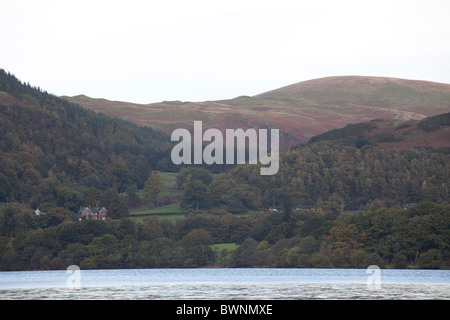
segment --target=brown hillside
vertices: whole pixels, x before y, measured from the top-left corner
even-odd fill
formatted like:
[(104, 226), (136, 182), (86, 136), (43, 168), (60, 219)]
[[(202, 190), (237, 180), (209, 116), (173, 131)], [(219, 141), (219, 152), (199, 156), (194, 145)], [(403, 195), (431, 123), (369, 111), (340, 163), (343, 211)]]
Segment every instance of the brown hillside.
[(434, 82), (382, 77), (352, 76), (341, 76), (337, 77), (328, 77), (301, 82), (258, 95), (259, 97), (275, 99), (289, 99), (296, 100), (305, 99), (317, 102), (326, 105), (362, 105), (377, 108), (385, 108), (418, 113), (424, 115), (429, 116), (444, 113), (450, 111), (450, 84), (438, 83)]
[(165, 102), (149, 104), (138, 104), (89, 98), (84, 95), (65, 98), (88, 108), (130, 121), (139, 125), (147, 125), (170, 133), (177, 128), (192, 128), (194, 120), (202, 120), (204, 128), (213, 127), (221, 129), (232, 128), (279, 128), (283, 145), (307, 142), (311, 137), (335, 128), (341, 128), (348, 124), (377, 119), (419, 120), (432, 115), (450, 112), (450, 85), (446, 84), (422, 81), (375, 77), (346, 76), (344, 77), (329, 77), (301, 82), (251, 97), (245, 96), (229, 100), (196, 102)]

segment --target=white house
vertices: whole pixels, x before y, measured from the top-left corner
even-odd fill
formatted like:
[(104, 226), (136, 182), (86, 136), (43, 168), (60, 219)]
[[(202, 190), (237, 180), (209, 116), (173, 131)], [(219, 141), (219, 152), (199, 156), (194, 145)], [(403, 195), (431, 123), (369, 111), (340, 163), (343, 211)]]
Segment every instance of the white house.
[(41, 215), (45, 215), (46, 213), (47, 212), (43, 212), (38, 209), (40, 208), (38, 208), (34, 211), (35, 215), (40, 216)]

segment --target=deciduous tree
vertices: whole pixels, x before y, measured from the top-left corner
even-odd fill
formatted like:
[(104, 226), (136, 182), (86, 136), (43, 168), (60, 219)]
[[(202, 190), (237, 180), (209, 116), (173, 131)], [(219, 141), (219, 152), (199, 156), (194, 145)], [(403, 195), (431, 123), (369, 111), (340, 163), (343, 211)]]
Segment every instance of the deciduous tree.
[(144, 188), (142, 192), (143, 196), (143, 201), (147, 203), (152, 202), (155, 207), (158, 205), (158, 196), (164, 189), (164, 183), (159, 173), (155, 172), (149, 177), (145, 183)]

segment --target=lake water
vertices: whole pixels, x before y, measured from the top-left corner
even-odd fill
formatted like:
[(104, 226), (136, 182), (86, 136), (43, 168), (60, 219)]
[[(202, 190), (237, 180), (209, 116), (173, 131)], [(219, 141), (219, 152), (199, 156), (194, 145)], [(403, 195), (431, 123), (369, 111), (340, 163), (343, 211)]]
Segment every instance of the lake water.
[(321, 299), (450, 299), (450, 270), (378, 270), (377, 281), (368, 283), (368, 279), (374, 280), (375, 273), (367, 273), (367, 269), (127, 269), (125, 270), (77, 270), (0, 272), (0, 299), (62, 299), (66, 300), (79, 299), (87, 300), (96, 299), (106, 300), (117, 299), (177, 300), (184, 299), (232, 300)]

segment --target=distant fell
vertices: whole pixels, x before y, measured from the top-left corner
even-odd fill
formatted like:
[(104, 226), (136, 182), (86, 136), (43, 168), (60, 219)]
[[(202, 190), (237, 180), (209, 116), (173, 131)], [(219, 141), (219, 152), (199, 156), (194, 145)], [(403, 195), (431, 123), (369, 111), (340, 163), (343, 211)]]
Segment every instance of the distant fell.
[(450, 84), (392, 78), (359, 76), (341, 76), (337, 77), (329, 77), (301, 82), (253, 96), (243, 96), (232, 99), (216, 101), (192, 102), (168, 101), (149, 104), (139, 104), (90, 98), (83, 95), (63, 98), (90, 109), (130, 121), (138, 125), (149, 126), (170, 133), (177, 128), (191, 129), (195, 120), (202, 120), (204, 128), (212, 127), (224, 130), (228, 128), (279, 128), (282, 146), (308, 142), (311, 137), (334, 129), (341, 128), (348, 124), (380, 119), (419, 120), (429, 116), (450, 112)]
[(337, 76), (317, 79), (301, 82), (284, 87), (258, 95), (258, 97), (273, 99), (309, 100), (325, 105), (358, 105), (376, 108), (380, 109), (385, 108), (393, 110), (406, 111), (428, 116), (448, 112), (450, 108), (450, 84), (439, 83), (427, 81), (411, 80), (383, 77), (355, 76)]

